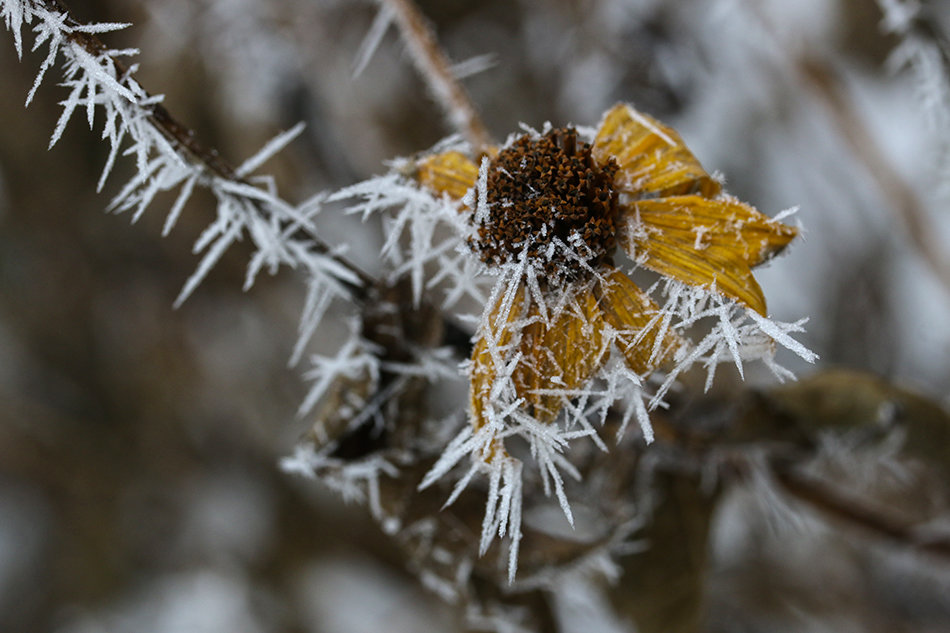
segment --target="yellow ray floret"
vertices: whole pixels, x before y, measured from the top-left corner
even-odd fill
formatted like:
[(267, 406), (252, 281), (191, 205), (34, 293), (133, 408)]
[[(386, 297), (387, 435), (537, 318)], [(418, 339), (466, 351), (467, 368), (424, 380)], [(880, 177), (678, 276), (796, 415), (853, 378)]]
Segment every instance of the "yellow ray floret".
[[(473, 349), (470, 373), (470, 401), (473, 425), (478, 431), (485, 423), (485, 403), (489, 401), (495, 380), (503, 372), (503, 364), (507, 358), (513, 337), (517, 330), (516, 322), (523, 312), (525, 293), (523, 286), (518, 286), (510, 305), (506, 305), (506, 295), (500, 292), (486, 319), (484, 329), (479, 332), (477, 342)], [(501, 314), (504, 308), (508, 309), (507, 314)]]
[(766, 261), (784, 249), (799, 234), (797, 229), (772, 220), (749, 205), (727, 196), (710, 199), (695, 195), (687, 195), (638, 201), (625, 210), (627, 214), (634, 213), (648, 234), (661, 232), (685, 245), (700, 251), (712, 246), (734, 250), (747, 265), (753, 267)]
[(625, 104), (618, 104), (607, 112), (594, 140), (593, 157), (601, 164), (606, 164), (612, 157), (619, 167), (614, 184), (620, 192), (639, 197), (664, 196), (697, 193), (710, 197), (720, 192), (722, 186), (706, 172), (685, 145), (678, 133), (671, 128)]
[(436, 194), (446, 194), (455, 199), (461, 199), (469, 189), (473, 187), (478, 177), (478, 166), (461, 152), (455, 151), (449, 151), (427, 157), (416, 164), (416, 172), (415, 177), (418, 182)]
[[(622, 248), (632, 255), (637, 263), (662, 275), (696, 286), (714, 288), (719, 293), (742, 303), (766, 317), (766, 304), (764, 296), (744, 257), (744, 249), (728, 244), (714, 243), (697, 246), (697, 235), (688, 229), (674, 230), (646, 225), (637, 219), (635, 214), (629, 214), (622, 225), (627, 229), (620, 232), (619, 241)], [(639, 202), (633, 205), (634, 209), (639, 209)], [(664, 202), (660, 200), (643, 202)]]
[(605, 323), (612, 327), (616, 334), (615, 344), (624, 357), (629, 368), (635, 373), (641, 376), (651, 372), (668, 360), (672, 359), (675, 351), (685, 344), (680, 336), (661, 321), (659, 306), (627, 276), (616, 268), (604, 275), (603, 281), (598, 283), (595, 290)]
[(580, 390), (604, 360), (607, 349), (604, 336), (603, 319), (595, 298), (589, 287), (580, 291), (573, 302), (555, 316), (545, 320), (538, 305), (532, 302), (528, 310), (528, 320), (522, 331), (522, 338), (518, 348), (522, 355), (513, 376), (516, 392), (529, 404), (534, 418), (545, 423), (553, 421), (562, 407), (563, 401)]

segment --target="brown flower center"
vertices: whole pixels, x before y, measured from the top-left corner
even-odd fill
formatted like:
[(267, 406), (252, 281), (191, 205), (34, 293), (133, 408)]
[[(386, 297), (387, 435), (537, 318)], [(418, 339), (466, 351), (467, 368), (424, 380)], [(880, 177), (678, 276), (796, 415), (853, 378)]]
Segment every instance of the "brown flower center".
[[(550, 280), (575, 279), (582, 276), (587, 266), (593, 267), (608, 260), (616, 245), (617, 195), (612, 186), (617, 167), (612, 158), (606, 165), (598, 165), (593, 159), (589, 142), (578, 145), (574, 128), (558, 128), (550, 131), (539, 138), (526, 135), (500, 151), (488, 167), (486, 205), (478, 199), (476, 208), (487, 208), (487, 215), (475, 213), (477, 233), (470, 242), (486, 263), (493, 264), (515, 261), (525, 249), (532, 260)], [(577, 255), (565, 252), (564, 244)]]

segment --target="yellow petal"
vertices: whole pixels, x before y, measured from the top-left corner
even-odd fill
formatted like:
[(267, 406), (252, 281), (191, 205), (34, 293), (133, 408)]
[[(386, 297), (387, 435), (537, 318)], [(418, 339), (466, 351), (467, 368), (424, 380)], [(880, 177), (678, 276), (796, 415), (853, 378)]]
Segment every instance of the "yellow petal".
[[(746, 250), (739, 244), (727, 244), (720, 240), (704, 243), (688, 223), (670, 221), (680, 213), (670, 199), (639, 201), (631, 205), (631, 211), (626, 214), (619, 236), (620, 245), (640, 264), (663, 275), (682, 281), (690, 285), (708, 287), (714, 284), (717, 292), (742, 303), (766, 317), (766, 302), (760, 287), (754, 278), (746, 258)], [(664, 211), (670, 211), (665, 217)]]
[(450, 151), (426, 157), (416, 165), (415, 177), (418, 182), (438, 195), (446, 194), (455, 199), (461, 199), (469, 189), (474, 186), (478, 176), (479, 167), (461, 152), (455, 151)]
[(636, 197), (663, 196), (698, 193), (711, 198), (721, 190), (721, 185), (707, 173), (686, 146), (677, 132), (671, 128), (625, 104), (617, 104), (606, 114), (594, 141), (592, 152), (598, 163), (605, 164), (612, 156), (620, 167), (614, 179), (616, 188), (620, 191)]
[(578, 292), (576, 300), (558, 315), (545, 322), (537, 305), (532, 302), (528, 314), (529, 323), (523, 328), (520, 349), (522, 356), (513, 377), (517, 393), (531, 406), (531, 413), (536, 420), (545, 423), (553, 421), (562, 407), (564, 401), (581, 389), (604, 360), (607, 349), (605, 342), (602, 317), (591, 286)]
[(783, 250), (798, 234), (797, 229), (772, 220), (749, 205), (727, 196), (710, 199), (695, 195), (689, 195), (637, 201), (626, 211), (639, 216), (639, 221), (648, 233), (661, 232), (672, 234), (681, 242), (690, 242), (695, 249), (701, 251), (712, 246), (736, 251), (743, 261), (750, 266), (761, 264)]
[(596, 286), (603, 318), (617, 333), (615, 341), (631, 370), (639, 375), (647, 374), (671, 358), (684, 342), (676, 332), (665, 327), (659, 314), (660, 308), (652, 299), (621, 271), (615, 269), (604, 276), (604, 281)]
[[(507, 314), (500, 314), (505, 306), (506, 293), (500, 293), (486, 320), (487, 330), (481, 331), (473, 350), (470, 383), (470, 402), (472, 423), (476, 430), (481, 428), (486, 422), (484, 415), (486, 404), (490, 397), (495, 380), (503, 367), (496, 363), (496, 356), (502, 361), (508, 356), (509, 347), (516, 329), (512, 324), (522, 315), (525, 293), (523, 286), (519, 286)], [(492, 355), (492, 349), (496, 350), (496, 354)]]

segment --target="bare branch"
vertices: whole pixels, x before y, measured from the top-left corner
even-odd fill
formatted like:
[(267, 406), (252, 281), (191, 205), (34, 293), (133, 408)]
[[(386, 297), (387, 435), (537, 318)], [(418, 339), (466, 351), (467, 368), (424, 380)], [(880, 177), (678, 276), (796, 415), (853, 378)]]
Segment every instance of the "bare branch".
[(950, 292), (950, 262), (944, 254), (943, 245), (939, 242), (917, 194), (890, 163), (864, 123), (860, 119), (829, 65), (816, 60), (802, 60), (798, 66), (803, 80), (825, 104), (840, 135), (889, 199), (890, 207), (906, 230), (919, 255), (948, 292)]

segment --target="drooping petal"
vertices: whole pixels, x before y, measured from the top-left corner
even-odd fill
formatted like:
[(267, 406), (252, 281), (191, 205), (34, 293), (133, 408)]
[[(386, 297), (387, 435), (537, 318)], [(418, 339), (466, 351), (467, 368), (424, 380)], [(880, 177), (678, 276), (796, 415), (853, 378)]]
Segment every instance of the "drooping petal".
[(491, 399), (495, 381), (503, 371), (513, 337), (517, 330), (515, 323), (522, 315), (524, 308), (525, 288), (520, 284), (513, 294), (505, 292), (498, 292), (494, 303), (491, 307), (472, 353), (472, 363), (470, 373), (470, 402), (472, 423), (477, 431), (487, 423), (485, 416), (486, 403)]
[(461, 199), (469, 189), (474, 186), (478, 176), (479, 166), (459, 151), (448, 151), (430, 156), (416, 164), (415, 178), (422, 185), (438, 195), (446, 194), (455, 199)]
[(620, 103), (607, 112), (596, 135), (592, 150), (594, 158), (602, 165), (612, 158), (617, 162), (619, 169), (614, 179), (615, 186), (620, 192), (639, 197), (657, 197), (695, 193), (710, 197), (719, 193), (721, 185), (706, 172), (675, 130), (626, 104)]
[(723, 247), (736, 251), (745, 263), (752, 267), (763, 263), (783, 250), (798, 234), (797, 228), (773, 221), (753, 207), (729, 196), (720, 196), (713, 200), (694, 195), (687, 195), (638, 201), (626, 209), (636, 214), (647, 232), (655, 231), (675, 234), (680, 241), (689, 242), (697, 250), (703, 250), (711, 246)]
[(618, 237), (621, 247), (633, 256), (637, 263), (660, 274), (696, 286), (715, 288), (717, 292), (742, 303), (766, 317), (766, 302), (761, 289), (752, 274), (748, 258), (754, 261), (762, 256), (762, 247), (750, 250), (743, 242), (726, 240), (722, 232), (715, 238), (702, 232), (703, 224), (693, 225), (683, 204), (684, 199), (703, 199), (692, 196), (638, 201), (631, 204), (624, 215)]
[(522, 330), (522, 337), (519, 347), (522, 357), (513, 377), (517, 393), (531, 405), (533, 418), (544, 423), (553, 421), (562, 407), (565, 398), (569, 398), (580, 390), (604, 360), (607, 349), (604, 334), (603, 319), (591, 286), (578, 291), (576, 298), (559, 313), (546, 321), (536, 303), (529, 305), (528, 322)]
[(628, 277), (619, 270), (615, 269), (604, 275), (602, 282), (598, 283), (595, 290), (604, 321), (616, 331), (616, 345), (623, 354), (629, 368), (638, 375), (649, 373), (674, 356), (676, 350), (684, 344), (683, 340), (662, 317), (660, 307)]

